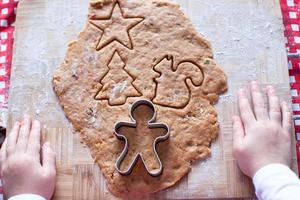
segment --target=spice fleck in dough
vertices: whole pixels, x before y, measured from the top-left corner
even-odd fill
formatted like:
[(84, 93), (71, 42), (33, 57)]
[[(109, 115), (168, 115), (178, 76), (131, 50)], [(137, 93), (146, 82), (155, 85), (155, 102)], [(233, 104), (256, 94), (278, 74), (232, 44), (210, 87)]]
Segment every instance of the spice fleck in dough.
[[(210, 43), (197, 33), (189, 20), (183, 13), (177, 4), (161, 0), (93, 0), (90, 5), (89, 14), (86, 24), (76, 41), (70, 43), (64, 61), (56, 71), (53, 80), (54, 89), (66, 115), (76, 131), (80, 134), (82, 140), (89, 148), (93, 157), (98, 164), (107, 181), (110, 191), (117, 196), (132, 196), (153, 193), (172, 186), (185, 176), (190, 170), (194, 161), (203, 159), (210, 154), (210, 146), (213, 140), (217, 137), (219, 130), (216, 112), (212, 105), (218, 100), (218, 95), (227, 89), (227, 82), (225, 74), (213, 59)], [(124, 142), (117, 139), (113, 133), (114, 124), (118, 121), (130, 121), (129, 113), (131, 104), (138, 99), (149, 99), (154, 103), (157, 110), (157, 121), (168, 124), (170, 128), (170, 139), (158, 145), (158, 152), (164, 166), (163, 174), (159, 177), (152, 177), (148, 175), (140, 161), (137, 165), (130, 176), (122, 176), (115, 170), (115, 163), (124, 147)], [(150, 167), (156, 167), (157, 161), (153, 158), (151, 150), (144, 150), (144, 154), (149, 153), (149, 158), (145, 158)], [(130, 148), (138, 148), (143, 145), (137, 145)], [(141, 141), (141, 143), (149, 144), (149, 141)], [(154, 137), (144, 137), (148, 140)]]

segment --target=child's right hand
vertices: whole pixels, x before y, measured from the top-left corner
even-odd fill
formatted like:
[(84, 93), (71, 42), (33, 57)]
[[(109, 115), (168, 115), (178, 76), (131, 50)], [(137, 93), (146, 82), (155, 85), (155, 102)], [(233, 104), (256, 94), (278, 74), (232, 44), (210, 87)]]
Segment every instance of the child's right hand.
[(41, 133), (40, 123), (37, 121), (32, 122), (29, 116), (25, 114), (22, 123), (16, 122), (13, 128), (7, 137), (0, 151), (0, 169), (5, 198), (7, 199), (14, 196), (24, 194), (33, 194), (41, 196), (48, 200), (51, 198), (54, 190), (56, 177), (55, 160), (55, 154), (49, 143), (45, 143), (42, 147), (40, 143)]
[(251, 92), (253, 107), (253, 109), (243, 89), (240, 90), (238, 96), (240, 113), (241, 117), (237, 116), (233, 116), (233, 143), (234, 155), (241, 170), (250, 177), (253, 177), (259, 169), (269, 164), (279, 164), (290, 165), (291, 159), (291, 135), (292, 121), (290, 112), (286, 102), (280, 103), (273, 87), (269, 86), (267, 89), (267, 93), (269, 105), (269, 110), (265, 105), (263, 95), (257, 82), (251, 82)]

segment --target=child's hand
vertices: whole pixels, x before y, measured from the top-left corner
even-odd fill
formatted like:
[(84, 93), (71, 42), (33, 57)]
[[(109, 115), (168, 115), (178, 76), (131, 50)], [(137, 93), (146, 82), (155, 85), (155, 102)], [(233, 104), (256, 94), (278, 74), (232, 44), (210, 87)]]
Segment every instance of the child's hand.
[(36, 121), (31, 122), (30, 116), (25, 115), (23, 119), (22, 123), (16, 122), (10, 133), (7, 137), (1, 149), (0, 156), (1, 169), (0, 169), (5, 198), (9, 198), (16, 195), (25, 194), (34, 194), (39, 195), (47, 199), (50, 199), (54, 191), (56, 175), (55, 162), (55, 154), (49, 143), (45, 143), (42, 148), (40, 143), (41, 133), (40, 123)]
[(273, 87), (271, 86), (267, 87), (267, 93), (269, 105), (269, 110), (265, 105), (263, 95), (257, 82), (251, 82), (251, 93), (253, 105), (253, 110), (250, 104), (243, 89), (239, 90), (239, 106), (241, 118), (237, 116), (233, 117), (233, 143), (234, 154), (241, 170), (248, 176), (253, 177), (258, 170), (266, 165), (275, 163), (287, 165), (290, 165), (291, 159), (291, 129), (292, 125), (291, 114), (286, 102), (280, 103)]

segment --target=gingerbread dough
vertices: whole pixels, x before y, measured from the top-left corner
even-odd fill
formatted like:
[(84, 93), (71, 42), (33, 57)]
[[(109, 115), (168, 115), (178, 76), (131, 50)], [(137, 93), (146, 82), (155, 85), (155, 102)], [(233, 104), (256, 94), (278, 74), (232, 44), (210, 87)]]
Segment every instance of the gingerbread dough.
[[(98, 164), (107, 181), (110, 191), (117, 196), (132, 196), (153, 193), (174, 185), (190, 171), (194, 161), (203, 159), (210, 154), (210, 146), (213, 140), (217, 137), (219, 129), (216, 112), (212, 105), (218, 100), (218, 95), (227, 89), (226, 76), (213, 59), (213, 55), (209, 42), (196, 32), (190, 21), (183, 13), (178, 5), (164, 0), (93, 0), (89, 10), (89, 16), (85, 27), (76, 40), (70, 44), (64, 61), (56, 71), (53, 80), (54, 89), (66, 115), (76, 131), (80, 134), (82, 141), (88, 146), (93, 157)], [(124, 147), (124, 142), (117, 139), (113, 133), (114, 124), (118, 121), (129, 121), (129, 106), (138, 99), (148, 99), (154, 103), (157, 111), (157, 121), (168, 124), (171, 134), (169, 140), (158, 145), (158, 152), (164, 166), (163, 174), (157, 178), (149, 176), (140, 161), (130, 176), (122, 176), (115, 170), (115, 162)], [(154, 169), (158, 164), (147, 145), (152, 137), (145, 137), (143, 141), (131, 143), (134, 150), (143, 147), (143, 155), (147, 157), (147, 164)], [(135, 154), (130, 152), (127, 160), (131, 160), (130, 156)], [(128, 138), (132, 140), (142, 137)]]

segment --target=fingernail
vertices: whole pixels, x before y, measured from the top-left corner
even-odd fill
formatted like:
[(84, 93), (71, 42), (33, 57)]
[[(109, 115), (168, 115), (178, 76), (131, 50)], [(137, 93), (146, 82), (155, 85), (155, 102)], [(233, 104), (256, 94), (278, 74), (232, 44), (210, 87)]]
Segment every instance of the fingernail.
[(242, 87), (240, 90), (239, 88), (238, 96), (241, 97), (245, 97), (245, 91)]
[(268, 92), (273, 93), (274, 91), (274, 90), (273, 86), (270, 85), (268, 86), (267, 87)]
[(24, 114), (23, 118), (23, 122), (30, 120), (30, 115), (26, 114)]
[(251, 82), (251, 88), (253, 89), (257, 89), (258, 87), (258, 83), (256, 81), (252, 81), (254, 82)]
[(40, 126), (40, 122), (38, 120), (34, 120), (33, 123), (35, 126)]
[(232, 120), (234, 123), (237, 119), (237, 117), (236, 116), (232, 116)]
[(50, 142), (45, 142), (43, 146), (46, 148), (52, 148), (52, 146)]

